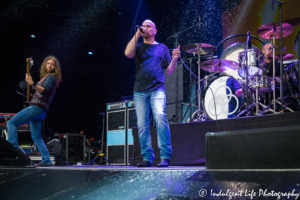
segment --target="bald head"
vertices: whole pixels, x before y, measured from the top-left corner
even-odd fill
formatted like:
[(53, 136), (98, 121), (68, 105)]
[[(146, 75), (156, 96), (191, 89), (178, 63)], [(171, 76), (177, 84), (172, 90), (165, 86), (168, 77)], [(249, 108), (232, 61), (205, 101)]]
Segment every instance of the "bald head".
[(265, 62), (267, 63), (271, 62), (272, 58), (270, 56), (273, 52), (273, 45), (270, 43), (268, 43), (264, 45), (262, 50), (262, 54), (263, 53), (265, 58)]
[(155, 36), (157, 32), (155, 24), (150, 20), (146, 19), (148, 20), (145, 20), (142, 24), (142, 25), (146, 30), (146, 32), (143, 37), (145, 43), (149, 42), (151, 45), (154, 41), (155, 43)]
[(156, 27), (156, 26), (154, 22), (148, 19), (144, 21), (143, 24), (146, 23), (150, 24), (155, 31)]

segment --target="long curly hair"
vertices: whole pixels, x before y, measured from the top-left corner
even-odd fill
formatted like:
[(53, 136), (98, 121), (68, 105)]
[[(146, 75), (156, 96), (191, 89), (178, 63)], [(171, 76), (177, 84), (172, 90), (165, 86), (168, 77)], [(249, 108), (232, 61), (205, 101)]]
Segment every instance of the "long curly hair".
[[(52, 74), (50, 75), (54, 75), (56, 79), (57, 87), (62, 80), (61, 68), (58, 60), (55, 56), (53, 56), (51, 55), (46, 57), (41, 65), (40, 73), (40, 77), (41, 79), (46, 76)], [(54, 60), (55, 64), (55, 69), (53, 73), (48, 73), (46, 68), (46, 64), (48, 60), (52, 60), (50, 59)]]

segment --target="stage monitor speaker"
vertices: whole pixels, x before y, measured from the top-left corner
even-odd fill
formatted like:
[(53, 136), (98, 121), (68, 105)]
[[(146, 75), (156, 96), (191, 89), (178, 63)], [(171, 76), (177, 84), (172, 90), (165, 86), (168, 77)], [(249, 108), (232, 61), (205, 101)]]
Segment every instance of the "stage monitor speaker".
[(55, 139), (51, 140), (51, 141), (47, 143), (47, 147), (50, 152), (54, 152), (56, 155), (60, 156), (63, 148), (62, 145), (58, 139)]
[(206, 135), (206, 168), (209, 169), (273, 169), (296, 168), (300, 168), (300, 126), (287, 126), (283, 127), (266, 128), (236, 131), (214, 132), (216, 133), (208, 132)]
[(5, 138), (0, 137), (0, 166), (29, 166), (31, 163), (31, 159), (25, 154), (20, 151), (10, 143), (4, 139)]

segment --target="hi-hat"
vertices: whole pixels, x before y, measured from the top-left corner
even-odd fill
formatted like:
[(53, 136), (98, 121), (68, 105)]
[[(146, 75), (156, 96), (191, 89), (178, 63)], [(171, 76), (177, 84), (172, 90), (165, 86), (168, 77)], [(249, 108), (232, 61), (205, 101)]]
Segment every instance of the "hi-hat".
[[(275, 39), (279, 39), (280, 37), (280, 23), (278, 22), (270, 22), (272, 23), (265, 24), (258, 28), (257, 31), (258, 36), (259, 36), (266, 39), (272, 39), (271, 36), (273, 35)], [(294, 28), (291, 24), (284, 22), (282, 22), (282, 37), (285, 37), (289, 35), (293, 32)]]
[(203, 55), (210, 54), (214, 53), (217, 49), (213, 45), (202, 43), (191, 43), (186, 45), (182, 47), (183, 51), (187, 52), (188, 53), (193, 53)]
[[(294, 58), (294, 55), (292, 54), (283, 54), (283, 60), (289, 60)], [(280, 60), (280, 54), (276, 54), (275, 56), (275, 60)], [(273, 55), (272, 54), (268, 55), (272, 58), (273, 58)]]
[(218, 71), (222, 72), (226, 72), (230, 71), (235, 70), (238, 68), (239, 64), (237, 62), (230, 60), (220, 59), (217, 59), (213, 60), (209, 60), (202, 63), (201, 64), (201, 69), (202, 69), (209, 72), (218, 72)]

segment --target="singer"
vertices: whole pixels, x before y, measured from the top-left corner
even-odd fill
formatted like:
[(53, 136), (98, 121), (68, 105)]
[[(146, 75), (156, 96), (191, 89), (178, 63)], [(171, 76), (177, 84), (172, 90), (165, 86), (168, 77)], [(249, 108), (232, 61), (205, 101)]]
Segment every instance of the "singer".
[[(151, 142), (151, 137), (149, 127), (150, 110), (151, 108), (156, 124), (157, 130), (158, 146), (160, 149), (160, 154), (161, 162), (156, 166), (161, 167), (168, 167), (171, 159), (172, 151), (170, 136), (171, 138), (167, 117), (165, 113), (166, 101), (164, 82), (165, 81), (164, 70), (170, 75), (173, 73), (177, 66), (177, 61), (180, 56), (180, 46), (172, 52), (172, 60), (168, 48), (164, 45), (155, 41), (155, 36), (157, 32), (155, 24), (150, 20), (145, 20), (142, 24), (143, 28), (139, 28), (128, 44), (125, 50), (125, 55), (129, 58), (135, 58), (136, 66), (136, 77), (134, 87), (134, 101), (137, 117), (137, 121), (141, 150), (141, 154), (143, 157), (143, 161), (136, 166), (141, 167), (151, 167), (154, 159), (154, 155)], [(143, 43), (136, 43), (141, 36), (143, 37)]]
[(34, 83), (30, 74), (26, 74), (25, 81), (35, 89), (35, 92), (32, 99), (29, 103), (30, 105), (22, 110), (16, 115), (8, 121), (8, 141), (16, 147), (19, 148), (19, 151), (23, 151), (18, 143), (17, 126), (30, 122), (31, 136), (37, 147), (42, 156), (42, 162), (33, 166), (39, 167), (52, 166), (49, 153), (47, 149), (41, 136), (41, 127), (43, 119), (46, 117), (46, 113), (53, 98), (60, 81), (61, 81), (61, 70), (59, 62), (54, 56), (47, 56), (44, 60), (41, 66), (40, 75), (41, 79), (38, 83)]

